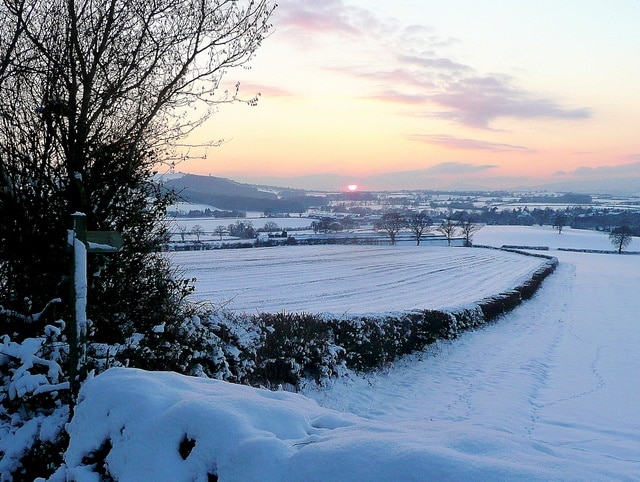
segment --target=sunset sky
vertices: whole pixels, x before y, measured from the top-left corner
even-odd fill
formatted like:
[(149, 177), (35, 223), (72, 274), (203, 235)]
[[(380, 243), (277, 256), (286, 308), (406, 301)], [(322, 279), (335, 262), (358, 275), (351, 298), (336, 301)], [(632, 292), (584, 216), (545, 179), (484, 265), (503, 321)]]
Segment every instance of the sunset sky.
[(239, 104), (225, 106), (197, 132), (196, 142), (226, 140), (220, 147), (191, 151), (190, 156), (207, 158), (186, 160), (175, 167), (177, 171), (226, 177), (245, 182), (271, 181), (299, 188), (337, 189), (358, 183), (362, 189), (506, 188), (576, 180), (593, 180), (640, 176), (640, 2), (636, 0), (487, 0), (417, 1), (395, 0), (281, 0), (273, 18), (274, 29), (247, 68), (227, 72), (228, 85), (241, 81), (241, 95), (261, 94), (257, 107)]

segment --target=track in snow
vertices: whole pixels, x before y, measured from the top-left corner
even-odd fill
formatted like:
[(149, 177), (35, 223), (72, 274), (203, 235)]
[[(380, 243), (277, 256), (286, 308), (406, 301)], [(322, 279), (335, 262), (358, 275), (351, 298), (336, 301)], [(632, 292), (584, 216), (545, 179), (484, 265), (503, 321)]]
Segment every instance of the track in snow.
[(336, 384), (334, 389), (307, 393), (323, 405), (388, 423), (408, 431), (423, 430), (455, 452), (478, 457), (502, 457), (513, 452), (521, 454), (521, 463), (536, 466), (543, 463), (553, 472), (566, 474), (568, 464), (578, 470), (570, 478), (631, 480), (633, 474), (640, 475), (640, 392), (637, 375), (640, 371), (640, 328), (637, 317), (640, 256), (631, 257), (574, 253), (557, 253), (561, 262), (556, 272), (544, 282), (540, 290), (532, 299), (490, 326), (465, 334), (451, 342), (439, 342), (421, 358), (408, 357), (386, 373)]

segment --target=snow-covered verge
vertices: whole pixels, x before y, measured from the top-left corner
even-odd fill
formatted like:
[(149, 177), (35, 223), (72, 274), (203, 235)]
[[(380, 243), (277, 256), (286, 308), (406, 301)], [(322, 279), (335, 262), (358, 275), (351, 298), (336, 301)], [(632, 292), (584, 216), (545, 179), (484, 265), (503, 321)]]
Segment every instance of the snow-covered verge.
[[(463, 426), (425, 419), (411, 427), (362, 417), (321, 407), (307, 397), (282, 391), (274, 392), (212, 380), (197, 379), (170, 373), (153, 373), (130, 369), (112, 369), (85, 384), (80, 405), (69, 428), (71, 441), (66, 457), (68, 468), (60, 470), (51, 480), (100, 481), (99, 473), (107, 473), (119, 482), (164, 481), (310, 481), (537, 480), (552, 480), (560, 461), (548, 463), (546, 454), (533, 450), (518, 438), (479, 427), (468, 430)], [(520, 452), (523, 457), (538, 456), (523, 463), (512, 456)], [(568, 473), (577, 466), (570, 461), (563, 461)]]

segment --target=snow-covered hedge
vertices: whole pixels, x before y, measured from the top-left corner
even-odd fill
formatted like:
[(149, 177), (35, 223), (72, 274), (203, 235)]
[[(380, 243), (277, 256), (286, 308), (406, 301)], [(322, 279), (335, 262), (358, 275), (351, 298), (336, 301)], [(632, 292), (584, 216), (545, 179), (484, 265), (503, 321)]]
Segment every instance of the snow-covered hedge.
[(510, 290), (482, 300), (474, 305), (454, 311), (425, 310), (375, 316), (361, 316), (334, 318), (318, 315), (291, 313), (255, 315), (251, 324), (266, 334), (260, 346), (256, 351), (255, 372), (247, 374), (249, 383), (266, 382), (269, 387), (284, 383), (296, 386), (310, 378), (320, 383), (343, 372), (345, 368), (357, 370), (369, 370), (378, 368), (407, 354), (421, 350), (439, 338), (453, 339), (464, 331), (492, 321), (514, 308), (533, 295), (543, 281), (557, 267), (557, 258), (537, 255), (547, 260), (526, 281)]
[[(557, 258), (535, 255), (547, 260), (526, 281), (510, 290), (479, 301), (475, 304), (454, 311), (422, 310), (378, 315), (333, 317), (326, 315), (303, 313), (264, 313), (253, 315), (244, 315), (221, 311), (202, 321), (196, 317), (185, 321), (178, 335), (161, 331), (144, 337), (136, 344), (129, 347), (128, 365), (152, 369), (172, 370), (194, 375), (202, 375), (235, 382), (272, 388), (281, 386), (296, 389), (309, 380), (324, 385), (349, 370), (364, 371), (379, 368), (407, 354), (421, 350), (440, 338), (453, 339), (463, 332), (494, 320), (533, 295), (541, 283), (557, 266)], [(167, 356), (158, 356), (165, 350)]]
[(453, 339), (463, 332), (489, 322), (511, 310), (533, 295), (541, 283), (557, 266), (557, 258), (540, 255), (534, 255), (547, 260), (526, 281), (510, 290), (479, 301), (474, 304), (453, 311), (421, 310), (385, 314), (332, 317), (328, 315), (303, 313), (263, 313), (250, 315), (219, 311), (206, 318), (191, 317), (176, 329), (159, 328), (153, 333), (142, 335), (127, 346), (116, 359), (123, 365), (155, 370), (170, 370), (192, 375), (199, 375), (240, 383), (273, 388), (281, 386), (296, 389), (310, 379), (319, 384), (325, 384), (349, 370), (364, 371), (379, 368), (407, 354), (421, 350), (438, 339)]
[(9, 335), (3, 335), (0, 339), (0, 480), (32, 480), (36, 477), (49, 473), (62, 462), (62, 454), (66, 445), (64, 426), (69, 417), (69, 384), (65, 377), (63, 367), (67, 359), (67, 345), (60, 340), (64, 324), (59, 322), (54, 325), (47, 325), (42, 336), (25, 339), (21, 342), (13, 341)]

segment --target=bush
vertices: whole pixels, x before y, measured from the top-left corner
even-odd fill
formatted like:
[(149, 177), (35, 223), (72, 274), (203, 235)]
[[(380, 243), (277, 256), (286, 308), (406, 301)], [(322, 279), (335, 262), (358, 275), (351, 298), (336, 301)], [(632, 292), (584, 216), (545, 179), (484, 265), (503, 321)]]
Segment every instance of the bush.
[[(69, 407), (70, 393), (68, 381), (62, 368), (67, 361), (68, 347), (61, 336), (64, 324), (61, 320), (54, 324), (45, 326), (43, 335), (15, 342), (7, 334), (0, 338), (0, 444), (0, 476), (2, 480), (33, 480), (38, 477), (48, 477), (62, 462), (62, 457), (68, 441), (63, 427), (69, 420)], [(0, 308), (0, 315), (5, 311)]]
[(282, 384), (298, 387), (303, 379), (313, 379), (319, 382), (324, 379), (333, 377), (337, 372), (335, 367), (339, 366), (343, 349), (336, 346), (333, 332), (330, 326), (319, 317), (304, 313), (284, 313), (260, 314), (254, 319), (254, 323), (262, 327), (266, 336), (256, 351), (255, 371), (250, 375), (250, 381), (269, 387), (275, 387)]

